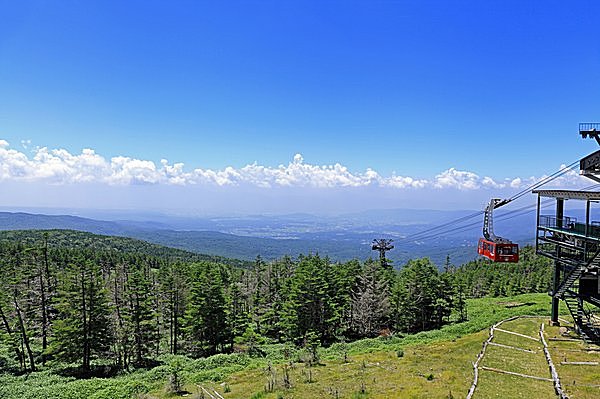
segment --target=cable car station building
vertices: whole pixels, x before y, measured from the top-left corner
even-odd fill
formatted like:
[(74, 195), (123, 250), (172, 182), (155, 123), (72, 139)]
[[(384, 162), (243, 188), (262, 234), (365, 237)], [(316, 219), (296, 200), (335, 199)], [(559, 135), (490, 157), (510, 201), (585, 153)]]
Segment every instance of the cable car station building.
[[(552, 287), (550, 294), (552, 298), (551, 323), (558, 325), (559, 301), (563, 300), (575, 322), (576, 328), (585, 340), (599, 342), (600, 338), (600, 219), (592, 220), (591, 206), (600, 202), (600, 192), (580, 190), (533, 190), (537, 197), (536, 253), (554, 260), (554, 273)], [(580, 160), (580, 174), (597, 182), (600, 182), (600, 150)], [(584, 138), (588, 137), (595, 138), (600, 145), (600, 123), (580, 124), (580, 133)], [(549, 197), (555, 204), (554, 213), (541, 215), (542, 201), (546, 202)], [(564, 210), (566, 202), (580, 214), (584, 213), (585, 217), (578, 219)]]

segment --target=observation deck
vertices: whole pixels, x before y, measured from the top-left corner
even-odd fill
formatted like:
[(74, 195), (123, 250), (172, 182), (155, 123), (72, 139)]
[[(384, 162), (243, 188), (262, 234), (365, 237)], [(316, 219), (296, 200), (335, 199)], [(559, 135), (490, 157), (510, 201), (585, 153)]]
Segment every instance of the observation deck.
[(595, 138), (600, 131), (600, 123), (594, 122), (582, 122), (584, 123), (579, 123), (579, 130), (580, 136), (581, 134), (583, 138), (587, 138), (588, 136), (593, 137)]
[[(554, 275), (552, 289), (549, 293), (552, 297), (552, 322), (558, 324), (558, 301), (563, 300), (574, 319), (579, 331), (586, 340), (600, 342), (600, 324), (596, 315), (600, 312), (600, 288), (598, 276), (600, 275), (600, 221), (591, 220), (591, 206), (600, 202), (600, 192), (580, 190), (534, 190), (533, 193), (538, 195), (537, 206), (536, 253), (554, 260)], [(565, 201), (574, 202), (581, 213), (581, 202), (585, 201), (585, 219), (581, 220), (571, 216), (565, 216)], [(556, 206), (554, 215), (541, 215), (541, 198), (553, 198)]]

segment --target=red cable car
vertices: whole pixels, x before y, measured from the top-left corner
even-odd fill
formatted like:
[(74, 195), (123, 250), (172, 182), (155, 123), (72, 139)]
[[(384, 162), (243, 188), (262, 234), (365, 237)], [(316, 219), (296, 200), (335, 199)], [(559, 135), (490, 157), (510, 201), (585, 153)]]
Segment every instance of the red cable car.
[(500, 262), (517, 263), (519, 260), (519, 253), (518, 244), (513, 243), (509, 240), (495, 235), (493, 231), (493, 210), (503, 205), (507, 204), (509, 200), (492, 199), (486, 208), (484, 218), (483, 234), (485, 238), (480, 238), (478, 244), (478, 254), (483, 256), (489, 259), (493, 262)]
[(519, 260), (519, 251), (518, 244), (512, 243), (496, 243), (480, 237), (478, 245), (478, 254), (487, 258), (494, 262), (502, 262), (517, 263)]

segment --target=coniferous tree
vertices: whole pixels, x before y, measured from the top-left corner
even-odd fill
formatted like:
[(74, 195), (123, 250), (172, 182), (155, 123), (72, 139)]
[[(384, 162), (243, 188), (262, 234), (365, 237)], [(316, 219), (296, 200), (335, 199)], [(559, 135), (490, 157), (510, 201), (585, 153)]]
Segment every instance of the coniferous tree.
[(128, 279), (128, 293), (129, 301), (131, 330), (133, 333), (135, 360), (137, 364), (142, 364), (151, 351), (154, 343), (156, 331), (155, 326), (154, 319), (152, 286), (148, 268), (137, 265), (130, 271)]
[(42, 364), (45, 364), (47, 355), (49, 330), (51, 325), (53, 316), (55, 312), (52, 308), (52, 300), (54, 293), (53, 281), (55, 272), (51, 266), (48, 255), (48, 234), (46, 231), (43, 236), (44, 241), (42, 246), (30, 251), (32, 257), (34, 280), (32, 286), (32, 293), (35, 297), (32, 301), (38, 309), (42, 350), (41, 355)]
[(467, 310), (463, 283), (458, 282), (455, 287), (456, 293), (456, 299), (454, 302), (456, 311), (457, 311), (459, 319), (458, 320), (459, 322), (463, 322), (467, 320)]
[(250, 317), (247, 304), (242, 294), (241, 289), (242, 283), (234, 281), (230, 283), (226, 298), (227, 322), (230, 327), (230, 346), (233, 347), (234, 337), (242, 336), (250, 324)]
[(78, 259), (66, 269), (61, 277), (61, 285), (57, 299), (56, 307), (59, 313), (59, 317), (54, 324), (54, 340), (51, 347), (51, 352), (59, 358), (68, 361), (80, 361), (82, 370), (90, 370), (91, 361), (94, 357), (106, 354), (109, 350), (112, 340), (110, 325), (110, 309), (102, 275), (99, 266), (88, 260)]
[(182, 321), (185, 311), (185, 305), (187, 290), (188, 271), (185, 265), (181, 262), (169, 262), (160, 269), (160, 294), (162, 298), (164, 318), (168, 327), (169, 337), (168, 335), (169, 353), (173, 354), (177, 354), (179, 349), (179, 339), (181, 335), (181, 329)]
[(0, 336), (2, 342), (6, 343), (11, 347), (15, 354), (15, 356), (19, 363), (20, 370), (25, 370), (25, 359), (23, 353), (20, 348), (19, 339), (10, 322), (6, 311), (9, 307), (8, 303), (8, 299), (4, 292), (0, 291), (0, 320), (5, 333)]
[(266, 274), (266, 265), (259, 254), (254, 262), (250, 276), (251, 292), (250, 298), (251, 314), (252, 320), (256, 328), (257, 333), (262, 334), (263, 332), (263, 328), (262, 323), (264, 318), (264, 314), (267, 312), (268, 306), (266, 295), (268, 277)]
[(300, 258), (290, 283), (289, 292), (284, 304), (281, 324), (288, 339), (297, 342), (302, 342), (309, 332), (317, 333), (321, 342), (326, 342), (332, 337), (328, 335), (327, 320), (332, 313), (329, 301), (328, 293), (329, 283), (326, 278), (326, 271), (330, 266), (329, 258), (322, 258), (317, 255), (311, 255)]
[(113, 304), (114, 351), (116, 355), (116, 363), (121, 367), (125, 369), (129, 368), (131, 349), (131, 338), (132, 332), (130, 328), (131, 327), (129, 307), (127, 305), (127, 297), (126, 293), (127, 287), (127, 265), (123, 262), (118, 262), (115, 266), (114, 271), (111, 276), (109, 281), (111, 300)]
[[(12, 311), (9, 316), (9, 320), (13, 320), (13, 325), (11, 329), (14, 333), (13, 337), (17, 338), (22, 356), (22, 361), (21, 366), (24, 370), (35, 371), (37, 370), (36, 362), (32, 344), (33, 330), (30, 308), (32, 307), (32, 293), (31, 287), (34, 276), (26, 263), (25, 257), (29, 254), (30, 249), (25, 249), (21, 243), (10, 248), (8, 263), (5, 271), (8, 285), (6, 285), (9, 301), (12, 306)], [(29, 366), (26, 365), (28, 360)]]
[(387, 322), (390, 310), (390, 304), (388, 290), (388, 283), (384, 277), (380, 266), (377, 262), (369, 261), (366, 262), (360, 275), (357, 284), (353, 297), (352, 307), (353, 309), (353, 325), (359, 336), (364, 337), (375, 336), (383, 327), (387, 327)]
[(231, 340), (229, 328), (227, 321), (227, 305), (222, 278), (217, 266), (207, 264), (201, 264), (194, 267), (187, 311), (185, 317), (185, 329), (188, 347), (195, 356), (216, 354), (218, 350), (223, 350)]
[(395, 327), (400, 330), (411, 332), (421, 331), (440, 327), (445, 314), (449, 314), (451, 306), (445, 292), (441, 289), (444, 285), (440, 278), (438, 271), (428, 258), (409, 261), (406, 267), (402, 269), (393, 293), (393, 304)]
[(325, 278), (330, 282), (328, 286), (328, 301), (330, 309), (330, 316), (328, 320), (329, 330), (328, 335), (337, 338), (342, 337), (346, 337), (350, 334), (353, 327), (353, 296), (357, 286), (360, 274), (362, 269), (360, 263), (356, 260), (343, 263), (338, 263), (327, 269)]
[(438, 274), (435, 310), (435, 328), (439, 328), (446, 322), (450, 322), (450, 316), (454, 306), (455, 292), (452, 274), (449, 272)]

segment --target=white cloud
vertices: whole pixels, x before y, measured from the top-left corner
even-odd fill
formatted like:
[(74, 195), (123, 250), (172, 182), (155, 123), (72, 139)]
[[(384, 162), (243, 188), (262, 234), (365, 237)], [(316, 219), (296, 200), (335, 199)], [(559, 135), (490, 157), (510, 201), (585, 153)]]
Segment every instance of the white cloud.
[(499, 188), (504, 188), (506, 185), (502, 183), (499, 183), (495, 181), (491, 178), (486, 176), (486, 177), (483, 178), (481, 182), (481, 185), (485, 187), (494, 188), (498, 189)]
[(481, 181), (478, 175), (472, 172), (466, 171), (459, 171), (454, 168), (450, 168), (435, 177), (434, 183), (434, 187), (439, 188), (457, 188), (461, 190), (470, 190), (479, 188), (481, 184)]
[[(450, 168), (440, 173), (430, 180), (407, 176), (383, 176), (375, 170), (369, 168), (362, 172), (352, 172), (345, 166), (339, 163), (328, 165), (314, 165), (306, 162), (301, 154), (295, 154), (289, 164), (273, 167), (260, 165), (256, 162), (240, 168), (227, 167), (220, 170), (198, 168), (186, 171), (184, 163), (171, 164), (163, 158), (158, 165), (151, 161), (122, 156), (107, 159), (98, 154), (92, 149), (83, 149), (80, 154), (72, 154), (64, 149), (34, 148), (29, 156), (22, 152), (12, 149), (7, 141), (0, 139), (0, 180), (29, 181), (42, 181), (58, 184), (93, 182), (114, 185), (158, 184), (173, 185), (195, 185), (204, 184), (222, 186), (287, 187), (333, 188), (340, 187), (385, 187), (395, 189), (456, 189), (463, 191), (486, 189), (523, 188), (544, 178), (508, 178), (498, 181), (486, 176), (482, 178), (474, 172)], [(553, 181), (553, 185), (563, 187), (585, 184), (589, 185), (588, 180), (583, 178), (575, 171), (570, 171)]]
[(426, 180), (420, 179), (415, 179), (411, 177), (395, 176), (390, 177), (386, 179), (379, 178), (382, 182), (381, 185), (390, 187), (395, 188), (424, 188), (430, 183)]
[[(559, 177), (553, 180), (549, 185), (559, 188), (568, 188), (585, 186), (589, 186), (593, 185), (592, 181), (588, 178), (581, 176), (578, 169), (578, 166), (575, 166), (575, 168), (568, 171)], [(565, 165), (561, 165), (561, 171), (567, 167)], [(547, 177), (548, 176), (543, 176), (540, 180)]]
[(145, 160), (134, 159), (127, 157), (119, 156), (111, 159), (110, 166), (111, 174), (108, 179), (109, 183), (128, 184), (155, 184), (161, 182), (162, 174), (158, 171), (154, 162)]

